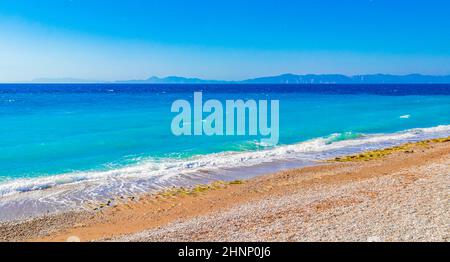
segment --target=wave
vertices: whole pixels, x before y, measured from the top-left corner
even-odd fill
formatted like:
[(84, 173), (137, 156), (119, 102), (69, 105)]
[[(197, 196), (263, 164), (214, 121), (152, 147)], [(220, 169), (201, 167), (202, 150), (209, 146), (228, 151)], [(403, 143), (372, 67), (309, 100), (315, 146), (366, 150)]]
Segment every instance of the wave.
[(430, 138), (450, 136), (450, 124), (427, 128), (419, 128), (388, 134), (365, 134), (348, 132), (332, 134), (328, 136), (314, 139), (296, 144), (278, 146), (256, 151), (219, 153), (195, 156), (188, 159), (175, 159), (171, 158), (159, 159), (147, 159), (136, 165), (105, 171), (71, 173), (45, 177), (4, 181), (0, 183), (0, 197), (10, 196), (15, 194), (46, 189), (67, 185), (73, 185), (92, 182), (99, 184), (120, 180), (121, 184), (128, 180), (132, 181), (137, 179), (141, 181), (148, 179), (156, 180), (160, 182), (185, 175), (203, 171), (216, 171), (253, 166), (276, 161), (293, 159), (314, 161), (357, 152), (391, 146), (407, 142), (411, 142)]
[(327, 142), (325, 143), (330, 144), (336, 142), (348, 140), (360, 138), (364, 137), (364, 134), (358, 133), (349, 132), (345, 132), (343, 133), (337, 133), (333, 134), (326, 138), (327, 140)]

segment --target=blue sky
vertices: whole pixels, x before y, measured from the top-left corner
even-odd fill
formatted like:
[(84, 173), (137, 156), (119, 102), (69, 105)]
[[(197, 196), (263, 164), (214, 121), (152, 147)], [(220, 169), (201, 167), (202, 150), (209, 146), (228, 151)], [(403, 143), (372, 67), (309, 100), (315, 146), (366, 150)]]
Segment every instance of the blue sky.
[(58, 78), (69, 77), (96, 80), (142, 79), (154, 75), (160, 76), (177, 75), (229, 80), (285, 73), (338, 73), (349, 74), (381, 73), (404, 74), (409, 73), (450, 74), (450, 0), (307, 0), (301, 1), (283, 0), (159, 0), (116, 0), (0, 0), (0, 82), (26, 81), (41, 77)]

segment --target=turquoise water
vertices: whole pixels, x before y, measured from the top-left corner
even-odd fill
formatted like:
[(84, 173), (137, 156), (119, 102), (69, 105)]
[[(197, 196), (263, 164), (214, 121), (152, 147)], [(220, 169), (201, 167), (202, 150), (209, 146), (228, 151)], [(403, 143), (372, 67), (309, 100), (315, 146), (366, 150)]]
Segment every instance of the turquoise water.
[[(79, 171), (96, 170), (108, 170), (135, 164), (147, 159), (186, 158), (193, 156), (228, 151), (256, 150), (263, 149), (257, 142), (258, 137), (242, 136), (191, 136), (177, 137), (172, 135), (170, 127), (172, 119), (176, 114), (170, 112), (170, 105), (177, 99), (192, 99), (193, 90), (172, 92), (170, 85), (159, 90), (132, 90), (115, 85), (105, 85), (97, 88), (78, 86), (77, 90), (63, 86), (40, 86), (28, 87), (31, 91), (22, 91), (17, 87), (7, 93), (4, 89), (0, 94), (0, 180), (61, 174)], [(214, 98), (223, 101), (227, 99), (280, 99), (280, 145), (292, 144), (337, 133), (343, 134), (337, 140), (356, 138), (361, 134), (390, 133), (415, 128), (431, 127), (450, 124), (450, 95), (404, 95), (344, 94), (272, 91), (266, 92), (226, 92), (227, 86), (219, 87), (210, 92), (204, 89), (204, 99)]]
[[(350, 141), (369, 138), (373, 135), (388, 134), (419, 128), (434, 128), (440, 125), (441, 136), (450, 133), (446, 126), (450, 125), (450, 89), (448, 85), (401, 85), (346, 86), (322, 85), (318, 86), (232, 85), (199, 86), (191, 85), (0, 85), (0, 193), (4, 195), (14, 192), (22, 192), (95, 178), (122, 177), (132, 174), (136, 177), (142, 176), (177, 175), (189, 169), (205, 169), (255, 164), (272, 159), (280, 159), (301, 153), (314, 152), (315, 157), (343, 141)], [(171, 132), (171, 121), (176, 114), (170, 112), (172, 102), (178, 99), (192, 100), (194, 91), (203, 91), (204, 99), (217, 99), (221, 101), (232, 99), (278, 99), (280, 103), (280, 143), (274, 148), (263, 147), (255, 136), (174, 136)], [(30, 179), (47, 177), (46, 183), (32, 183)], [(225, 152), (247, 152), (241, 156), (230, 155)], [(288, 145), (297, 145), (296, 149), (286, 149)], [(62, 177), (69, 174), (77, 174), (69, 179)]]

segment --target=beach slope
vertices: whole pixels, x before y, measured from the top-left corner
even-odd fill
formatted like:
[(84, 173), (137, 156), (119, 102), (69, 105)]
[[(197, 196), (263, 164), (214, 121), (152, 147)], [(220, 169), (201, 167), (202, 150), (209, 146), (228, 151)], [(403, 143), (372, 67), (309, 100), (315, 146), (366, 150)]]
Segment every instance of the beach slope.
[(156, 194), (137, 197), (121, 204), (82, 214), (63, 214), (0, 226), (1, 239), (5, 241), (64, 241), (69, 240), (94, 241), (450, 241), (450, 211), (449, 207), (450, 185), (450, 143), (448, 138), (405, 145), (391, 149), (368, 152), (364, 154), (335, 159), (317, 166), (291, 170), (262, 176), (246, 181), (223, 182), (191, 188), (177, 188)]

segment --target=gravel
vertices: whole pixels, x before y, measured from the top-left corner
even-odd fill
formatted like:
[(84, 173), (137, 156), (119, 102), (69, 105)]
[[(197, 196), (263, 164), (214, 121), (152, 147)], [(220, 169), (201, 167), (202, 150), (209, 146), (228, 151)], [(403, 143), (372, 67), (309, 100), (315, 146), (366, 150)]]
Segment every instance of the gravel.
[(336, 186), (321, 186), (277, 197), (271, 197), (258, 201), (247, 203), (216, 214), (202, 216), (183, 221), (177, 221), (163, 227), (113, 239), (113, 241), (273, 241), (366, 241), (370, 242), (381, 241), (450, 241), (450, 213), (449, 209), (450, 183), (450, 158), (446, 157), (430, 164), (401, 170), (396, 173)]

